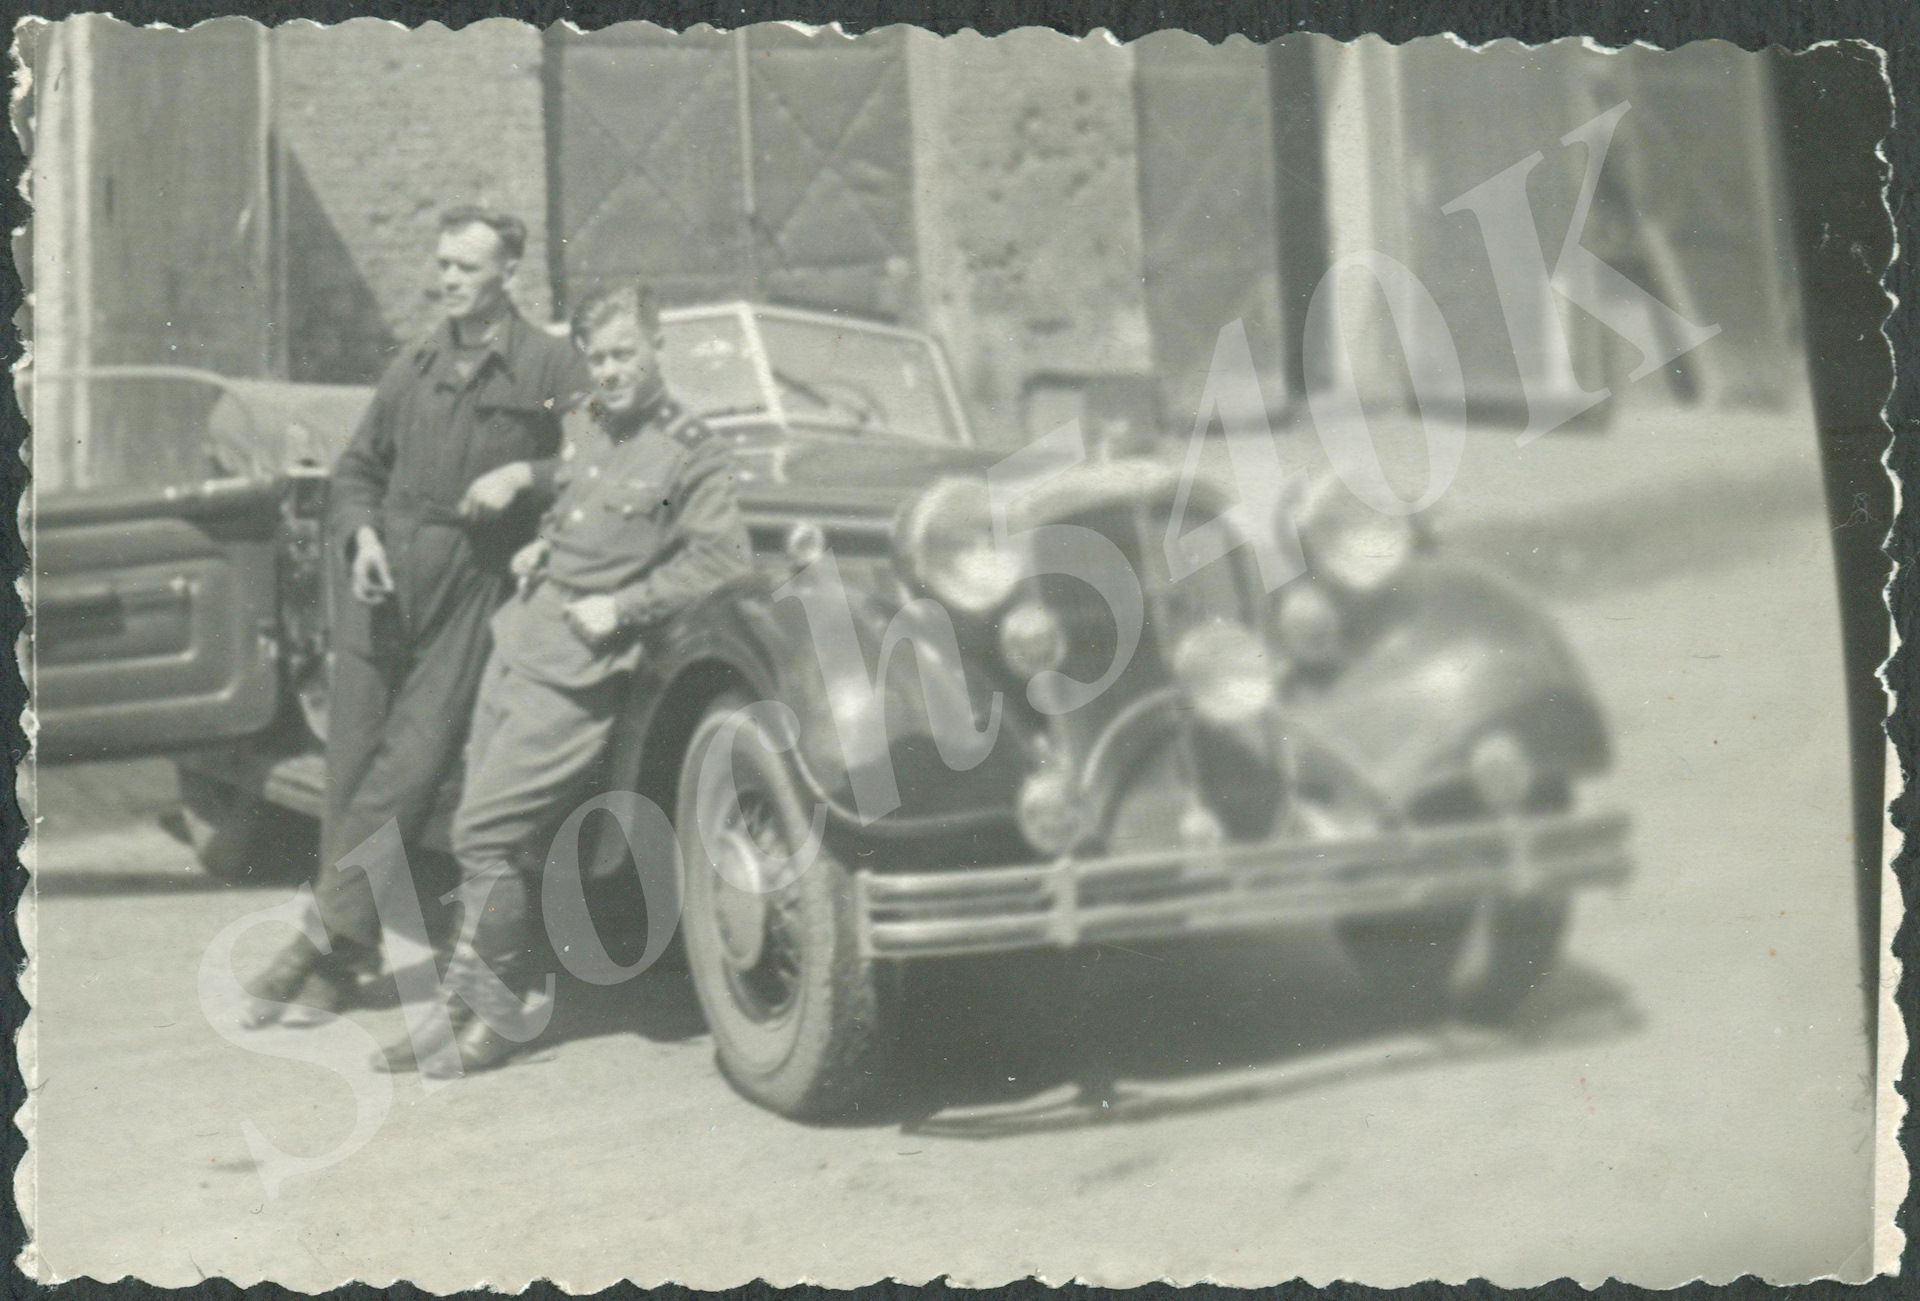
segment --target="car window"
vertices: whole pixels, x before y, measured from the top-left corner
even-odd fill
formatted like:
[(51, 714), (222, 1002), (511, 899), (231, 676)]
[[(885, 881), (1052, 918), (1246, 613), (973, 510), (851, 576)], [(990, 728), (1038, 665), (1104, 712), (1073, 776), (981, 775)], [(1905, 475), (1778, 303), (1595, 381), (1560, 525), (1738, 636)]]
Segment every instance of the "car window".
[(760, 413), (767, 409), (766, 399), (748, 348), (741, 319), (737, 315), (725, 314), (665, 322), (662, 327), (663, 343), (661, 363), (666, 380), (677, 398), (698, 415), (709, 418)]
[(782, 406), (791, 423), (861, 434), (891, 435), (933, 442), (960, 442), (962, 437), (930, 346), (923, 340), (830, 321), (815, 321), (768, 314), (759, 317), (759, 327)]
[(28, 399), (34, 410), (36, 471), (44, 491), (109, 491), (186, 484), (248, 472), (245, 464), (227, 462), (208, 439), (209, 416), (224, 399), (218, 377), (200, 378), (189, 373), (163, 374), (161, 367), (103, 367), (88, 372), (37, 376)]

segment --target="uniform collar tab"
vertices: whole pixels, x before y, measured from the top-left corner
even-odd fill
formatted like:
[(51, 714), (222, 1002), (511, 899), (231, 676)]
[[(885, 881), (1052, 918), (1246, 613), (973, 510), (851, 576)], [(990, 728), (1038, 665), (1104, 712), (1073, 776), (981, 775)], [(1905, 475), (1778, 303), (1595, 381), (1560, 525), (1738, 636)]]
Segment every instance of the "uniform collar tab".
[(665, 423), (678, 414), (678, 405), (667, 390), (663, 379), (656, 376), (654, 382), (633, 409), (617, 417), (606, 412), (595, 399), (589, 399), (587, 408), (605, 431), (616, 437), (633, 433), (653, 424)]

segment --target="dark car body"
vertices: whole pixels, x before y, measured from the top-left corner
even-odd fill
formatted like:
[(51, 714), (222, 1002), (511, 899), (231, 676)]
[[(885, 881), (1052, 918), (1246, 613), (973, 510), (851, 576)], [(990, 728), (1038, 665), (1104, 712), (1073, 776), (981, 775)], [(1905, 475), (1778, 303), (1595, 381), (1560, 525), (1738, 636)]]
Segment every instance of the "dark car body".
[[(1624, 817), (1580, 811), (1576, 785), (1608, 765), (1607, 733), (1577, 664), (1534, 602), (1492, 574), (1448, 559), (1416, 535), (1359, 589), (1343, 589), (1309, 519), (1305, 574), (1268, 592), (1246, 547), (1230, 550), (1176, 584), (1166, 576), (1162, 542), (1189, 470), (1179, 451), (1060, 464), (1001, 521), (1040, 549), (1075, 536), (1125, 558), (1144, 593), (1138, 644), (1126, 653), (1120, 619), (1072, 579), (1041, 571), (970, 610), (928, 601), (930, 500), (965, 497), (1004, 457), (975, 446), (943, 357), (926, 335), (831, 315), (735, 303), (668, 313), (664, 365), (673, 389), (734, 447), (756, 572), (653, 632), (616, 735), (606, 781), (673, 810), (690, 742), (716, 699), (778, 701), (798, 723), (784, 778), (825, 818), (825, 845), (848, 869), (852, 929), (862, 962), (1261, 930), (1307, 920), (1349, 926), (1360, 954), (1367, 924), (1547, 900), (1558, 908), (1576, 887), (1622, 880), (1628, 869)], [(323, 779), (311, 733), (324, 724), (324, 550), (315, 531), (325, 473), (365, 399), (364, 391), (222, 382), (207, 421), (211, 478), (199, 484), (40, 503), (37, 696), (43, 755), (184, 750), (187, 768), (266, 800), (317, 812)], [(1117, 666), (1107, 690), (1071, 711), (1041, 710), (1005, 649), (1006, 621), (1024, 603), (1024, 618), (1058, 624), (1060, 672), (1084, 683)], [(989, 752), (951, 763), (930, 712), (941, 699), (995, 736)], [(1205, 519), (1232, 500), (1232, 485), (1201, 474), (1182, 503)], [(1250, 706), (1231, 717), (1205, 707), (1215, 661)], [(589, 855), (600, 876), (623, 870), (626, 843), (610, 834)], [(843, 654), (823, 655), (822, 618), (837, 619)], [(898, 796), (880, 811), (861, 802), (877, 781)]]

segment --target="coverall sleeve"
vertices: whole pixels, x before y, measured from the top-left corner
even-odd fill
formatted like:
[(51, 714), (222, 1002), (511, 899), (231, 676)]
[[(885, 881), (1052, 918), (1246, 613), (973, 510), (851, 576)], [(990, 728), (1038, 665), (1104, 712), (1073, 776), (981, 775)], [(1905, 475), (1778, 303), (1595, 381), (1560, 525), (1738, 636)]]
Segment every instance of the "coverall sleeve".
[(709, 436), (694, 447), (684, 462), (669, 500), (674, 503), (674, 530), (680, 545), (644, 578), (613, 593), (622, 626), (635, 627), (657, 623), (690, 606), (726, 584), (751, 572), (749, 537), (739, 509), (732, 457), (723, 444)]
[(355, 535), (361, 527), (376, 527), (396, 458), (394, 410), (399, 368), (408, 363), (403, 355), (384, 376), (349, 443), (336, 462), (329, 486), (329, 499), (334, 535), (351, 551)]
[(582, 357), (570, 342), (553, 364), (549, 366), (544, 398), (551, 415), (551, 443), (557, 454), (528, 461), (532, 479), (527, 492), (541, 510), (545, 510), (557, 496), (559, 487), (555, 478), (561, 463), (556, 451), (564, 442), (563, 420), (566, 414), (578, 407), (590, 391), (591, 382)]

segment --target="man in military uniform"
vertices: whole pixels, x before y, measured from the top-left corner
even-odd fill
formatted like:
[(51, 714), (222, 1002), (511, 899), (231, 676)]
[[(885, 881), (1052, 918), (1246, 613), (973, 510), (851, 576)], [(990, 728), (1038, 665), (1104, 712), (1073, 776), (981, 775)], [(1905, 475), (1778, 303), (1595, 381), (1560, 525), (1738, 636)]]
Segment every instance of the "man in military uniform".
[(589, 383), (575, 350), (520, 317), (505, 290), (524, 250), (525, 228), (516, 217), (462, 206), (443, 215), (436, 251), (443, 323), (393, 361), (331, 479), (330, 534), (343, 547), (351, 598), (334, 600), (334, 654), (327, 747), (328, 790), (316, 900), (332, 949), (324, 955), (301, 936), (256, 981), (253, 1022), (310, 1023), (352, 1001), (359, 976), (378, 968), (379, 919), (365, 873), (336, 863), (393, 819), (416, 874), (435, 861), (429, 834), (457, 799), (458, 764), (489, 649), (488, 620), (512, 590), (509, 560), (528, 539), (552, 488), (562, 413), (583, 395)]
[[(521, 1047), (487, 1024), (520, 1011), (519, 996), (530, 984), (531, 907), (545, 850), (536, 838), (589, 793), (632, 672), (644, 655), (644, 631), (751, 572), (748, 537), (738, 508), (731, 453), (668, 394), (658, 368), (659, 323), (645, 290), (628, 286), (586, 301), (574, 316), (573, 331), (594, 381), (594, 400), (566, 418), (555, 500), (535, 541), (513, 559), (521, 590), (492, 620), (494, 640), (479, 697), (466, 759), (466, 785), (454, 819), (453, 846), (463, 879), (484, 896), (471, 944), (456, 948), (446, 982), (459, 999), (449, 1019), (463, 1070), (487, 1069)], [(386, 1050), (376, 1064), (403, 1068), (437, 1047), (408, 1041)]]

